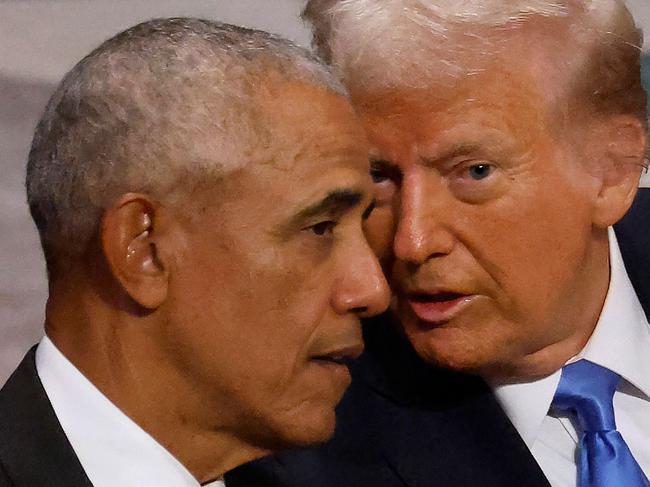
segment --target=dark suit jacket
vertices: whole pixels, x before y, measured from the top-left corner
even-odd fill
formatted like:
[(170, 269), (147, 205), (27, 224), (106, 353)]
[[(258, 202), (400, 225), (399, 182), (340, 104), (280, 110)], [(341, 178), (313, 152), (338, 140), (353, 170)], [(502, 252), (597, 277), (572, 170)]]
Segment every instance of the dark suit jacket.
[[(239, 482), (249, 482), (260, 487), (280, 486), (299, 487), (540, 487), (549, 485), (541, 470), (486, 384), (476, 377), (437, 370), (423, 363), (386, 317), (364, 327), (367, 351), (351, 368), (353, 382), (337, 410), (337, 428), (332, 441), (320, 447), (282, 453), (238, 468), (227, 475), (228, 487), (237, 487)], [(634, 206), (623, 221), (617, 225), (616, 232), (628, 273), (647, 315), (650, 309), (650, 190), (641, 190)]]
[(17, 369), (0, 391), (0, 487), (92, 487), (57, 418), (37, 374), (35, 362), (35, 346), (27, 354)]

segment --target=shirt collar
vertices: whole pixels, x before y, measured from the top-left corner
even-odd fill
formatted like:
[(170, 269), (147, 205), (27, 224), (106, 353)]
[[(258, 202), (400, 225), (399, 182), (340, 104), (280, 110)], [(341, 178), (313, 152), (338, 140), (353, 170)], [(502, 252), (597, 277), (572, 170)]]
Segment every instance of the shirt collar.
[[(605, 302), (595, 329), (585, 348), (568, 362), (586, 359), (614, 371), (650, 398), (650, 327), (641, 305), (627, 274), (614, 231), (610, 227), (609, 231), (610, 263), (610, 283)], [(533, 382), (502, 385), (494, 388), (495, 395), (527, 446), (531, 448), (535, 442), (552, 401), (561, 376), (561, 370), (557, 370), (554, 374)]]
[(610, 286), (603, 309), (594, 333), (581, 353), (573, 360), (586, 359), (615, 372), (650, 398), (650, 328), (646, 316), (626, 271), (615, 234), (610, 228), (610, 251), (611, 271)]
[[(44, 388), (62, 427), (91, 482), (97, 487), (120, 485), (125, 487), (145, 485), (155, 485), (159, 487), (199, 487), (199, 483), (176, 458), (118, 408), (91, 383), (56, 347), (46, 335), (39, 344), (36, 354), (36, 367)], [(223, 487), (223, 482), (210, 483), (208, 487)]]

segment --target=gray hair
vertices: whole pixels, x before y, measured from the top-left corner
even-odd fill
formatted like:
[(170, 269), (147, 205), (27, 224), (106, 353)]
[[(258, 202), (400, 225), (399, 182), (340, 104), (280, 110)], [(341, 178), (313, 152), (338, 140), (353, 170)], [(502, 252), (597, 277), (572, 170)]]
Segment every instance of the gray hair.
[(50, 276), (59, 268), (81, 257), (97, 234), (103, 212), (120, 196), (128, 192), (144, 192), (163, 201), (192, 192), (193, 185), (217, 178), (249, 162), (259, 144), (268, 143), (272, 136), (256, 111), (253, 98), (276, 80), (307, 82), (344, 95), (346, 90), (314, 56), (286, 40), (266, 32), (195, 18), (153, 19), (133, 27), (106, 41), (77, 64), (64, 78), (51, 98), (37, 127), (27, 165), (26, 186), (30, 209), (39, 232)]
[(426, 33), (442, 37), (446, 35), (451, 25), (476, 25), (498, 27), (513, 22), (519, 22), (532, 15), (555, 16), (563, 16), (567, 14), (566, 8), (561, 2), (550, 0), (529, 0), (525, 2), (514, 0), (403, 0), (389, 1), (367, 0), (309, 0), (303, 12), (303, 17), (312, 24), (314, 35), (314, 46), (325, 61), (332, 62), (335, 53), (338, 61), (346, 53), (341, 47), (352, 41), (358, 59), (368, 52), (377, 48), (384, 52), (388, 46), (395, 53), (401, 44), (415, 40), (404, 35), (408, 31), (424, 29)]
[[(314, 45), (321, 57), (332, 65), (336, 73), (352, 91), (357, 90), (364, 93), (402, 88), (426, 88), (431, 79), (442, 74), (459, 77), (481, 70), (492, 55), (507, 47), (503, 36), (525, 25), (534, 17), (567, 22), (570, 43), (583, 49), (573, 49), (566, 55), (568, 44), (558, 44), (558, 70), (571, 73), (567, 76), (570, 88), (585, 104), (606, 112), (631, 113), (646, 122), (645, 94), (640, 79), (641, 32), (636, 27), (629, 11), (622, 0), (309, 0), (302, 16), (313, 25)], [(458, 53), (471, 52), (475, 57), (471, 63)]]

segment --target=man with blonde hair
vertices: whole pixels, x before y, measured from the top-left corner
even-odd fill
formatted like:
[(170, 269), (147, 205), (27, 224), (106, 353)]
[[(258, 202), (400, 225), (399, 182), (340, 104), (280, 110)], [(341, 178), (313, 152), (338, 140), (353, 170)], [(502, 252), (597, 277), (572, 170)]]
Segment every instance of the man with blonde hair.
[(363, 234), (362, 222), (373, 209), (367, 141), (340, 83), (309, 52), (268, 33), (200, 19), (175, 18), (146, 21), (108, 40), (76, 65), (55, 91), (36, 130), (27, 168), (27, 195), (46, 258), (50, 293), (46, 309), (45, 336), (28, 354), (0, 392), (0, 486), (24, 487), (190, 487), (223, 485), (224, 474), (240, 464), (281, 448), (325, 441), (334, 432), (334, 408), (351, 380), (346, 364), (363, 350), (359, 318), (381, 313), (388, 305), (388, 290), (378, 262)]
[[(471, 486), (646, 487), (650, 470), (650, 259), (646, 253), (650, 237), (650, 195), (637, 187), (645, 162), (647, 133), (646, 98), (640, 79), (641, 35), (624, 3), (617, 0), (310, 0), (304, 14), (314, 27), (316, 48), (344, 82), (371, 141), (378, 208), (367, 224), (372, 243), (383, 259), (395, 293), (395, 327), (386, 317), (383, 324), (366, 330), (367, 350), (353, 374), (353, 385), (339, 409), (339, 423), (334, 440), (322, 448), (284, 455), (271, 466), (273, 475), (291, 485), (326, 486)], [(249, 471), (263, 481), (266, 470)]]

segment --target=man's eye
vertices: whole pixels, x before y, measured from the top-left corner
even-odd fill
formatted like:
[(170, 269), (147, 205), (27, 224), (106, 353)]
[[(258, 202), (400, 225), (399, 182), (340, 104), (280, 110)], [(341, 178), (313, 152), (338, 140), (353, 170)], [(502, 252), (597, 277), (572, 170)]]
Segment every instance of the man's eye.
[(332, 233), (338, 222), (332, 221), (325, 221), (317, 224), (313, 225), (308, 229), (318, 236), (322, 236), (326, 234)]
[(388, 175), (386, 173), (383, 169), (379, 168), (371, 168), (370, 173), (373, 183), (378, 184), (383, 182), (389, 179)]
[(494, 166), (487, 164), (478, 164), (472, 166), (468, 168), (468, 173), (471, 178), (478, 181), (486, 178), (491, 175), (494, 170)]

